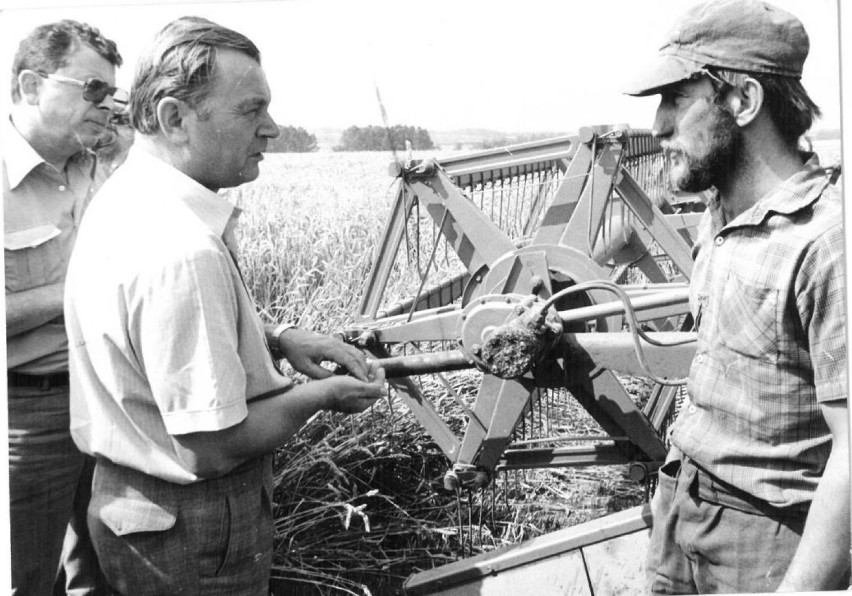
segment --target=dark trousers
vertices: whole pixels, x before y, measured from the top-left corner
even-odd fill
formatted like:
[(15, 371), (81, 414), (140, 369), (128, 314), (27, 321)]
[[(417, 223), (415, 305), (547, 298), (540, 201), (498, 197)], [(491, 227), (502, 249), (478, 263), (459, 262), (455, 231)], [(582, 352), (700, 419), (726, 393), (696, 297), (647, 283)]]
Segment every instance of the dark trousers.
[(51, 594), (69, 521), (72, 516), (74, 500), (84, 462), (84, 456), (73, 443), (69, 429), (69, 396), (67, 387), (47, 389), (10, 387), (8, 396), (11, 563), (13, 595), (47, 596)]
[(54, 596), (109, 596), (113, 593), (101, 570), (89, 533), (87, 521), (87, 511), (91, 496), (91, 488), (96, 458), (85, 455), (84, 465), (75, 494), (72, 516), (67, 529), (63, 546), (61, 563), (54, 588)]
[(660, 468), (658, 488), (652, 503), (653, 525), (646, 563), (651, 592), (657, 594), (746, 593), (773, 592), (782, 580), (799, 543), (807, 515), (806, 509), (786, 510), (774, 509), (749, 497), (723, 486), (685, 457), (681, 456)]
[(206, 596), (267, 595), (272, 555), (273, 529), (271, 505), (271, 457), (249, 461), (225, 476), (184, 485), (172, 483), (102, 459), (97, 461), (88, 518), (90, 532), (106, 577), (117, 593), (130, 596), (202, 595)]

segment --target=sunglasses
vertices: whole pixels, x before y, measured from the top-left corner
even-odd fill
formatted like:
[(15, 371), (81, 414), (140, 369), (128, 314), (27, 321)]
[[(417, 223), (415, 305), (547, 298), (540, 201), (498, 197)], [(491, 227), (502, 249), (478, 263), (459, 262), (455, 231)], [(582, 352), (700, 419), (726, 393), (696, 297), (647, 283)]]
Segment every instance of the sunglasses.
[(83, 99), (96, 105), (102, 103), (108, 96), (112, 96), (115, 103), (120, 107), (126, 106), (129, 101), (129, 94), (125, 91), (119, 88), (110, 85), (106, 82), (98, 78), (90, 78), (85, 81), (83, 81), (53, 73), (36, 73), (41, 77), (63, 83), (72, 84), (81, 87), (83, 91), (82, 95)]

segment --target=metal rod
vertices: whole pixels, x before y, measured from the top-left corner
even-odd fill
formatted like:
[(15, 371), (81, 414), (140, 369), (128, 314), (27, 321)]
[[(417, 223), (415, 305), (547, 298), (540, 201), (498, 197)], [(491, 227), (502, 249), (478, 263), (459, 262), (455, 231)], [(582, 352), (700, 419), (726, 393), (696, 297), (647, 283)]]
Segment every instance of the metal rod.
[(420, 375), (474, 368), (473, 364), (469, 362), (462, 352), (457, 350), (436, 353), (407, 355), (381, 359), (377, 362), (384, 368), (387, 379), (413, 375)]
[[(614, 301), (586, 307), (582, 307), (565, 311), (559, 311), (559, 315), (563, 323), (590, 321), (602, 317), (625, 313), (624, 303), (620, 301)], [(633, 311), (641, 311), (666, 306), (687, 304), (689, 300), (689, 288), (683, 288), (637, 297), (631, 301)]]
[(628, 441), (630, 437), (624, 436), (617, 436), (603, 435), (591, 436), (574, 435), (570, 436), (557, 436), (546, 438), (532, 439), (510, 443), (509, 448), (515, 448), (528, 445), (547, 443), (571, 442), (576, 441)]

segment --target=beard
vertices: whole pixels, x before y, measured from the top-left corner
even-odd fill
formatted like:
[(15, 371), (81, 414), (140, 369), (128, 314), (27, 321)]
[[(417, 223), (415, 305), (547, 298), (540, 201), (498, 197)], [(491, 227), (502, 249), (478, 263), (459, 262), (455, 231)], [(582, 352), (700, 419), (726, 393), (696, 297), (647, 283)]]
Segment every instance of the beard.
[(680, 163), (672, 166), (670, 173), (671, 182), (676, 189), (684, 192), (697, 193), (717, 185), (720, 180), (730, 177), (741, 161), (743, 143), (741, 130), (732, 115), (714, 102), (703, 119), (704, 124), (696, 124), (692, 126), (703, 126), (705, 130), (704, 146), (696, 149), (688, 149), (682, 146), (676, 141), (665, 145), (666, 152), (672, 157), (679, 158)]

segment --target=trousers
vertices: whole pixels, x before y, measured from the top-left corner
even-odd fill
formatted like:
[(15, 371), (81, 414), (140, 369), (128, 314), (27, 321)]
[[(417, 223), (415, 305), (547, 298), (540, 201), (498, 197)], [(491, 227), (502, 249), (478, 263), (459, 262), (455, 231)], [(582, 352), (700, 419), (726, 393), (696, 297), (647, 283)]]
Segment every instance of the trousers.
[(272, 557), (273, 527), (271, 500), (272, 474), (270, 456), (249, 461), (224, 476), (183, 485), (169, 482), (99, 457), (96, 465), (88, 516), (89, 530), (103, 570), (110, 584), (117, 593), (128, 596), (162, 596), (183, 595), (196, 596), (267, 595)]
[(660, 467), (658, 487), (652, 502), (653, 525), (646, 563), (650, 592), (656, 594), (744, 593), (773, 592), (780, 583), (798, 546), (807, 516), (806, 508), (782, 510), (772, 507), (722, 485), (688, 458), (681, 455)]
[(78, 488), (84, 464), (84, 457), (74, 444), (69, 432), (69, 392), (67, 387), (55, 387), (50, 389), (10, 387), (8, 394), (11, 563), (12, 595), (49, 596), (52, 592), (61, 557), (65, 536), (74, 510), (75, 494)]

